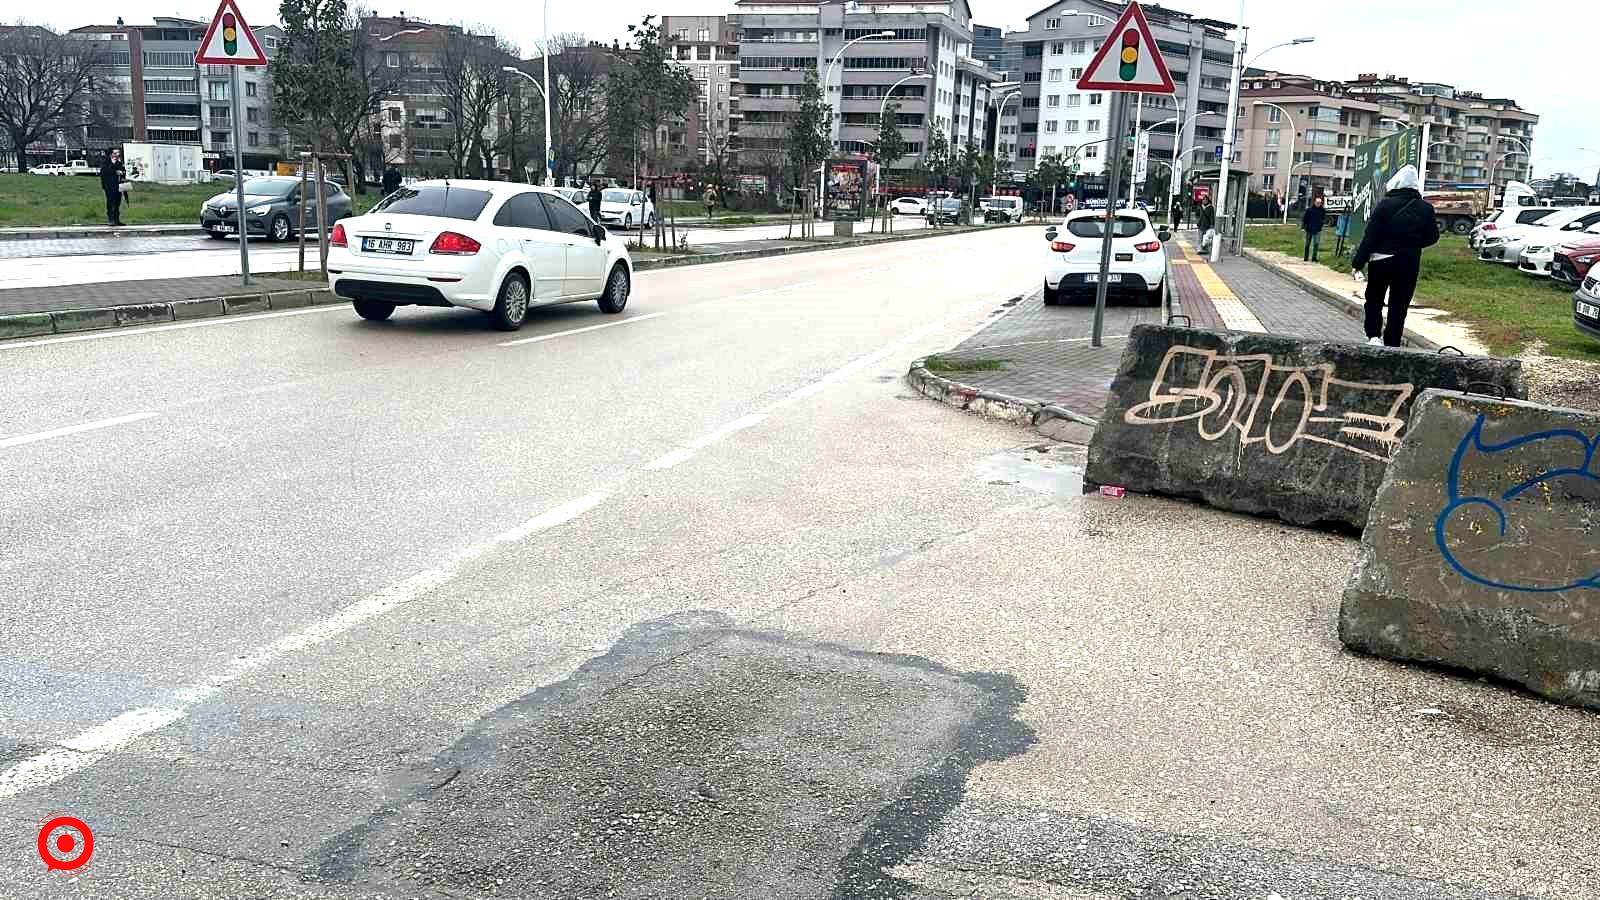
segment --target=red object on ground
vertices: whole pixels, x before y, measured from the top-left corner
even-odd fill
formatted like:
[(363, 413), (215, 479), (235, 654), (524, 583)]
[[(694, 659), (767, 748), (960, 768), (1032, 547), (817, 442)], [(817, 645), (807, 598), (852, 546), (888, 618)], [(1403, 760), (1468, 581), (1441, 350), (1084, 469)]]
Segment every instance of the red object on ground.
[(1123, 487), (1106, 485), (1100, 487), (1100, 492), (1102, 496), (1119, 499), (1125, 496), (1127, 490)]

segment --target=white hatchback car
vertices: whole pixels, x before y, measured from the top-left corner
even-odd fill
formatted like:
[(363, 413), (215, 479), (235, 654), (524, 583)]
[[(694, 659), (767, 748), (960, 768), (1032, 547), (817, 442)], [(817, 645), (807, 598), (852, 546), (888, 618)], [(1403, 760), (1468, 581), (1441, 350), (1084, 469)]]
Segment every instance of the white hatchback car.
[[(1043, 297), (1045, 305), (1058, 305), (1073, 295), (1092, 297), (1097, 288), (1105, 227), (1105, 211), (1082, 210), (1068, 214), (1060, 229), (1049, 227), (1044, 234), (1049, 242)], [(1163, 244), (1172, 236), (1164, 229), (1157, 231), (1144, 210), (1118, 210), (1112, 224), (1112, 257), (1107, 279), (1108, 294), (1133, 295), (1151, 305), (1160, 305), (1168, 266)]]
[(656, 209), (644, 192), (625, 188), (607, 188), (602, 191), (602, 200), (600, 213), (601, 223), (606, 225), (619, 226), (626, 230), (636, 228), (642, 224), (646, 227), (653, 227), (656, 220)]
[(926, 216), (928, 204), (925, 198), (905, 196), (894, 199), (890, 205), (892, 212), (898, 215), (909, 215)]
[(523, 325), (530, 307), (593, 300), (607, 313), (622, 313), (630, 295), (633, 269), (625, 244), (551, 189), (501, 182), (434, 180), (417, 182), (394, 193), (363, 216), (345, 219), (334, 226), (328, 263), (331, 290), (353, 301), (357, 314), (369, 320), (386, 320), (398, 305), (457, 306), (488, 312), (497, 328), (513, 331)]
[(1521, 252), (1531, 246), (1542, 246), (1567, 240), (1600, 221), (1600, 207), (1572, 207), (1558, 210), (1540, 218), (1533, 224), (1510, 227), (1485, 234), (1478, 248), (1480, 260), (1518, 265)]

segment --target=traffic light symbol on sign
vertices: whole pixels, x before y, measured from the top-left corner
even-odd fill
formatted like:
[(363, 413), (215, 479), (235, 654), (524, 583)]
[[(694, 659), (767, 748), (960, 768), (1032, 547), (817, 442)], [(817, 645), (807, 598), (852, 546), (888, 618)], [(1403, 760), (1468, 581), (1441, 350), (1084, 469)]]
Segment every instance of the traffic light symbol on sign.
[(1129, 28), (1122, 34), (1122, 47), (1120, 53), (1119, 77), (1124, 81), (1133, 81), (1137, 75), (1138, 67), (1140, 38), (1137, 29)]
[(224, 15), (222, 21), (224, 50), (231, 55), (236, 54), (238, 49), (238, 34), (235, 16), (230, 13)]

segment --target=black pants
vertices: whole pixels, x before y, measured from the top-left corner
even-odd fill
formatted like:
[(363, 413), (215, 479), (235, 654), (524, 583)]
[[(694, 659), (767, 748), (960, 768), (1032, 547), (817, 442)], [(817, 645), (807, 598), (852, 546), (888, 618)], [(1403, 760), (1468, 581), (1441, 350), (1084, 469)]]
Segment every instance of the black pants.
[(121, 225), (120, 216), (121, 195), (120, 191), (105, 191), (107, 218), (108, 225)]
[[(1386, 346), (1397, 347), (1402, 345), (1406, 315), (1413, 297), (1420, 269), (1420, 255), (1414, 258), (1396, 256), (1381, 260), (1373, 260), (1368, 264), (1367, 273), (1368, 280), (1365, 295), (1365, 333), (1369, 338), (1382, 336)], [(1386, 295), (1388, 310), (1387, 323), (1383, 317)]]
[(1303, 256), (1303, 261), (1316, 261), (1318, 258), (1318, 252), (1320, 248), (1320, 230), (1312, 232), (1310, 231), (1306, 232), (1306, 237), (1305, 248)]

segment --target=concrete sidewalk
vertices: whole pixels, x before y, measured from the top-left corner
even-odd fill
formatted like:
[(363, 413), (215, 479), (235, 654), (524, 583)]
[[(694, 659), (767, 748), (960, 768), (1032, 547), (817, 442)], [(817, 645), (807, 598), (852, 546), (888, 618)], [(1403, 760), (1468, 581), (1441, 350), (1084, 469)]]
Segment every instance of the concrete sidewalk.
[[(1023, 299), (1014, 310), (951, 350), (936, 356), (946, 370), (934, 374), (956, 387), (939, 393), (946, 402), (1001, 398), (1015, 402), (1016, 408), (1001, 417), (1015, 419), (1026, 408), (1045, 408), (1080, 422), (1095, 421), (1103, 413), (1106, 393), (1119, 365), (1125, 339), (1134, 324), (1165, 322), (1161, 309), (1140, 307), (1107, 306), (1103, 347), (1091, 347), (1092, 306), (1044, 307), (1040, 292)], [(1225, 257), (1214, 266), (1200, 257), (1188, 232), (1168, 245), (1173, 316), (1184, 315), (1194, 327), (1282, 334), (1320, 339), (1358, 342), (1366, 340), (1361, 324), (1323, 299), (1247, 258)], [(960, 371), (961, 364), (976, 360), (1003, 360), (1003, 369), (992, 371)], [(922, 391), (925, 378), (913, 372), (913, 380)]]
[(0, 241), (17, 240), (40, 240), (97, 237), (145, 237), (175, 235), (199, 235), (204, 233), (197, 223), (125, 226), (115, 227), (100, 225), (83, 225), (38, 227), (32, 226), (0, 228)]

